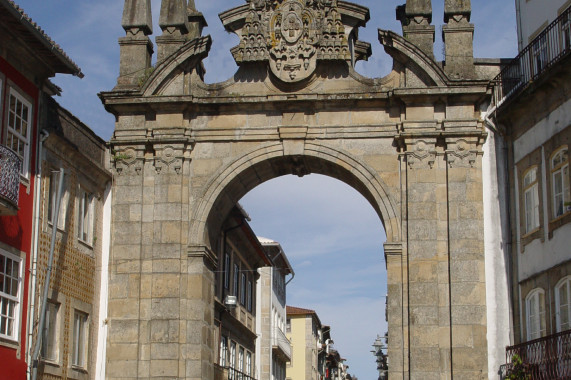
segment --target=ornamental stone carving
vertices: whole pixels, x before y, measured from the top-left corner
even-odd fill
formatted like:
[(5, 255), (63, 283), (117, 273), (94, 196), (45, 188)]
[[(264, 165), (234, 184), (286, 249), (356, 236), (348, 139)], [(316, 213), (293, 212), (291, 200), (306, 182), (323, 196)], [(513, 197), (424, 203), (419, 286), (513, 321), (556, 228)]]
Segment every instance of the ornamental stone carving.
[(238, 64), (249, 62), (268, 62), (272, 73), (283, 82), (292, 83), (301, 81), (309, 77), (315, 71), (318, 60), (334, 60), (351, 61), (351, 55), (347, 38), (338, 7), (337, 0), (252, 0), (241, 31), (241, 43), (231, 51)]

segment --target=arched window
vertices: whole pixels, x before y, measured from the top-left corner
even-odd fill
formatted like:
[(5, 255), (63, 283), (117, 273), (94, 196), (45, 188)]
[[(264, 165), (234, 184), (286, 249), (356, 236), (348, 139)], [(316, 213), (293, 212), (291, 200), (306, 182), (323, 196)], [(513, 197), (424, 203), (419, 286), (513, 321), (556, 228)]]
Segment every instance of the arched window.
[(539, 197), (538, 190), (537, 167), (533, 167), (526, 172), (524, 176), (523, 185), (525, 215), (525, 233), (529, 233), (539, 227)]
[(526, 311), (527, 333), (527, 340), (537, 339), (546, 335), (545, 301), (545, 293), (543, 289), (537, 288), (530, 292), (526, 298)]
[(562, 215), (567, 212), (569, 198), (569, 175), (568, 150), (566, 146), (553, 153), (551, 160), (552, 196), (553, 202), (553, 217), (557, 217)]
[(571, 276), (567, 276), (558, 283), (555, 288), (556, 312), (556, 322), (557, 332), (565, 331), (571, 329)]

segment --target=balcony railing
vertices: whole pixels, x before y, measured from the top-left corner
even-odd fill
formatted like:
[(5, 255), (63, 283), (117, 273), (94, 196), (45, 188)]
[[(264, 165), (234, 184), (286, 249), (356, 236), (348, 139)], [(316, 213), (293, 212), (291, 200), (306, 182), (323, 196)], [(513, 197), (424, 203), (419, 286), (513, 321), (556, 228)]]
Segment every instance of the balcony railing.
[(0, 215), (7, 215), (16, 214), (18, 209), (18, 204), (20, 181), (20, 175), (21, 159), (17, 154), (8, 148), (0, 144)]
[(494, 105), (499, 107), (504, 101), (518, 94), (524, 90), (555, 64), (568, 56), (571, 52), (571, 7), (568, 7), (556, 20), (549, 25), (527, 46), (520, 52), (518, 56), (509, 63), (492, 82), (494, 90)]
[(291, 344), (290, 342), (282, 330), (276, 327), (273, 329), (272, 340), (272, 346), (277, 349), (281, 350), (282, 354), (289, 360), (291, 360)]
[(530, 380), (544, 380), (571, 379), (571, 329), (560, 333), (537, 339), (521, 344), (506, 348), (506, 354), (507, 364), (502, 369), (503, 375), (515, 367), (512, 361), (516, 355), (521, 358), (523, 371), (528, 375)]

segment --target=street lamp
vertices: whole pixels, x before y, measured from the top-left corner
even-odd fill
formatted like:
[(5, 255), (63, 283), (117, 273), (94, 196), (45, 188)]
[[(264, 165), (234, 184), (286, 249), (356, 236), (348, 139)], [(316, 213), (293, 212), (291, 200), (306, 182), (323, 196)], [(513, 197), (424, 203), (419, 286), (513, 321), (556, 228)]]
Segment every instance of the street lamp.
[(379, 372), (379, 380), (386, 380), (388, 377), (388, 368), (387, 357), (382, 350), (387, 348), (385, 344), (381, 339), (387, 339), (387, 336), (381, 337), (377, 335), (376, 339), (372, 346), (375, 349), (371, 351), (376, 358), (377, 368)]

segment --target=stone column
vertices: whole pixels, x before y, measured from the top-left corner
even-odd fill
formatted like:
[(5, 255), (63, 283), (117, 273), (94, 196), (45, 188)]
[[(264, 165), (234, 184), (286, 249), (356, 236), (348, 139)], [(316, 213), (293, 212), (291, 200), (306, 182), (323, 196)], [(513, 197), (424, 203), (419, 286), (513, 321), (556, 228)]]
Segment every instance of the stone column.
[(407, 233), (409, 318), (410, 380), (431, 380), (451, 378), (449, 283), (448, 239), (446, 180), (446, 164), (442, 147), (436, 137), (429, 137), (430, 125), (411, 122), (404, 130), (413, 136), (405, 137), (407, 168), (407, 208), (408, 220)]
[[(468, 136), (461, 138), (446, 138), (446, 159), (448, 167), (449, 231), (450, 279), (452, 336), (452, 352), (453, 374), (455, 378), (471, 380), (487, 378), (487, 362), (486, 300), (483, 219), (483, 202), (481, 136)], [(449, 125), (447, 129), (454, 128)]]
[(126, 32), (126, 36), (119, 39), (120, 51), (120, 71), (117, 83), (117, 87), (137, 87), (139, 78), (145, 75), (147, 70), (151, 67), (151, 60), (153, 52), (153, 45), (148, 36), (152, 33), (152, 20), (150, 0), (125, 0), (124, 10), (122, 20), (122, 26)]
[(433, 49), (435, 33), (435, 27), (431, 25), (432, 19), (432, 13), (431, 0), (407, 0), (406, 5), (397, 8), (397, 20), (401, 21), (403, 32), (403, 36), (421, 49), (425, 54), (434, 59)]
[(163, 33), (156, 38), (158, 53), (157, 61), (162, 61), (181, 47), (187, 40), (187, 36), (189, 31), (188, 24), (187, 6), (185, 0), (162, 0), (159, 21), (159, 25)]
[(445, 0), (444, 22), (447, 24), (442, 27), (443, 39), (445, 46), (445, 71), (451, 78), (460, 79), (471, 79), (475, 78), (475, 72), (473, 52), (473, 43), (474, 25), (470, 23), (471, 9), (470, 0)]

